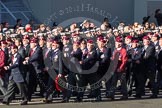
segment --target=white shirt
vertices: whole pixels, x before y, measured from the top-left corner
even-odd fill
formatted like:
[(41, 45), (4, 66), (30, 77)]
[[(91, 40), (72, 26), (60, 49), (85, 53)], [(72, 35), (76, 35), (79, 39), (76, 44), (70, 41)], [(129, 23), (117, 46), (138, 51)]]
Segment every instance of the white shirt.
[(13, 64), (16, 62), (17, 58), (16, 59), (17, 53), (16, 53), (12, 56), (14, 57), (13, 60)]
[(35, 52), (35, 51), (37, 47), (36, 47), (31, 50), (34, 52)]

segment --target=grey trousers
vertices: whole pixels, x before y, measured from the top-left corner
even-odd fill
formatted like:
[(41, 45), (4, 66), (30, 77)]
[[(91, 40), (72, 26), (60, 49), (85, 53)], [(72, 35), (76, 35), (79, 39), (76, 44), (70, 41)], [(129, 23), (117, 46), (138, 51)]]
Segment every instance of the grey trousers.
[(0, 89), (3, 94), (4, 95), (5, 95), (7, 87), (6, 86), (5, 79), (4, 78), (0, 78)]
[(27, 92), (26, 87), (24, 82), (21, 82), (17, 83), (13, 80), (9, 80), (9, 82), (8, 86), (7, 91), (3, 100), (3, 101), (8, 102), (10, 102), (12, 97), (13, 97), (16, 87), (18, 87), (19, 90), (21, 94), (22, 99), (25, 101), (27, 101)]

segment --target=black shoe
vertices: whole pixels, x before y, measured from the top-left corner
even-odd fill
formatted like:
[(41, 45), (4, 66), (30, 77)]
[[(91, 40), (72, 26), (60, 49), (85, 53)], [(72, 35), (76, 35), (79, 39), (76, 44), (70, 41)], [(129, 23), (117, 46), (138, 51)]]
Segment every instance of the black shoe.
[(94, 98), (96, 96), (91, 95), (87, 95), (88, 98)]
[(60, 102), (63, 103), (68, 103), (70, 101), (68, 99), (64, 99)]
[(60, 97), (60, 92), (59, 91), (55, 91), (52, 95), (54, 97)]
[(19, 104), (22, 105), (27, 105), (29, 103), (27, 101), (23, 101)]
[(149, 97), (151, 98), (157, 98), (157, 95), (154, 95), (154, 94)]
[(129, 97), (130, 96), (132, 95), (132, 91), (131, 89), (128, 93)]
[(127, 100), (129, 98), (127, 96), (123, 96), (119, 99), (123, 100)]
[(108, 99), (114, 100), (114, 96), (107, 96)]
[(31, 98), (26, 99), (29, 101), (27, 102), (31, 102)]
[(45, 103), (52, 103), (52, 100), (48, 100), (46, 99), (42, 101)]
[(99, 102), (102, 101), (101, 97), (96, 97), (95, 100), (95, 102)]
[(134, 95), (135, 98), (140, 99), (141, 99), (141, 95), (136, 95), (138, 94)]
[(82, 99), (81, 98), (77, 98), (73, 101), (78, 102), (82, 102)]
[(2, 100), (2, 104), (9, 105), (9, 102), (3, 101)]

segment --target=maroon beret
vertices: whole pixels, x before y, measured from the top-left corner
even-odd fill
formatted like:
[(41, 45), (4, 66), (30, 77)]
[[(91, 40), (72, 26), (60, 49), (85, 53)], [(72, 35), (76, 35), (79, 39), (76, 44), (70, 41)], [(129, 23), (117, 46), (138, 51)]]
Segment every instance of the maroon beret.
[(155, 33), (152, 32), (150, 32), (146, 35), (153, 35)]
[(144, 41), (144, 39), (149, 40), (151, 39), (147, 36), (144, 36), (143, 39)]
[(131, 42), (134, 43), (138, 43), (140, 41), (136, 39), (135, 39)]
[(100, 42), (106, 43), (106, 40), (104, 39), (99, 39)]
[(17, 46), (13, 44), (11, 47), (11, 49), (18, 49), (18, 47)]
[(11, 38), (7, 38), (6, 42), (7, 41), (8, 42), (12, 42)]
[(90, 40), (87, 41), (87, 43), (92, 44), (94, 43), (94, 41), (90, 39)]
[(1, 44), (7, 44), (7, 42), (5, 41), (1, 41)]
[(115, 41), (118, 42), (123, 42), (122, 38), (119, 36), (117, 37), (116, 37)]
[(133, 37), (129, 35), (125, 38), (132, 39)]
[(80, 42), (79, 41), (75, 41), (74, 44), (79, 45), (80, 45)]
[(22, 37), (24, 38), (22, 39), (28, 39), (29, 41), (29, 37), (30, 36), (26, 35)]
[(52, 43), (57, 44), (59, 44), (58, 40), (54, 39), (52, 42)]
[(153, 37), (159, 37), (159, 35), (158, 34), (154, 34)]
[(37, 39), (36, 38), (32, 38), (30, 41), (30, 43), (37, 43)]
[(98, 39), (97, 40), (105, 39), (104, 38), (100, 36), (96, 38)]

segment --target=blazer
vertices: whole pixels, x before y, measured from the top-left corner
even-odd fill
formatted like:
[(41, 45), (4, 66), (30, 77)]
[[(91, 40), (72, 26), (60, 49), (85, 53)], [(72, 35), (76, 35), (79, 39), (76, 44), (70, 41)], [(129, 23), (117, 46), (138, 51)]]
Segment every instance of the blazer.
[(11, 64), (11, 66), (9, 66), (9, 70), (11, 70), (11, 73), (9, 79), (11, 80), (12, 79), (16, 82), (24, 82), (24, 79), (22, 73), (23, 73), (22, 64), (23, 66), (23, 61), (21, 56), (18, 52), (12, 61)]
[(156, 62), (155, 51), (155, 47), (154, 46), (150, 44), (145, 50), (143, 47), (143, 62), (147, 70), (150, 70), (155, 71), (156, 69)]
[[(38, 45), (32, 55), (30, 55), (28, 62), (30, 64), (34, 67), (34, 71), (37, 73), (41, 73), (43, 69), (43, 54), (42, 50)], [(30, 50), (30, 54), (31, 52), (33, 50)]]

